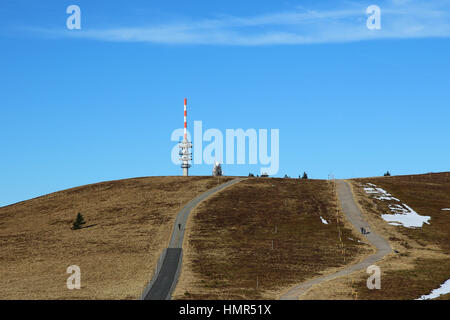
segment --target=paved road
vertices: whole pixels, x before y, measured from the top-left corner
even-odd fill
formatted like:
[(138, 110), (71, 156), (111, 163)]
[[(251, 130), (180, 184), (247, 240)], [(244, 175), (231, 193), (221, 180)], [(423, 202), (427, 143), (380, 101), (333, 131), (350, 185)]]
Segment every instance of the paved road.
[(149, 289), (148, 293), (145, 295), (144, 300), (166, 300), (170, 299), (170, 295), (172, 290), (173, 290), (172, 286), (178, 272), (178, 266), (181, 265), (182, 253), (182, 248), (167, 248), (165, 252), (163, 263), (160, 271), (157, 275), (156, 279), (153, 283)]
[[(376, 247), (377, 251), (375, 254), (369, 256), (362, 261), (356, 264), (347, 267), (338, 272), (308, 281), (295, 286), (286, 293), (281, 296), (280, 299), (285, 300), (296, 300), (310, 288), (314, 285), (322, 282), (340, 277), (356, 271), (365, 269), (369, 266), (377, 262), (392, 251), (388, 242), (372, 231), (364, 236)], [(341, 180), (337, 180), (337, 194), (343, 210), (347, 219), (359, 230), (363, 227), (370, 231), (368, 223), (364, 220), (360, 210), (356, 204), (348, 182)]]
[(246, 178), (237, 178), (232, 180), (211, 189), (191, 200), (178, 214), (174, 225), (172, 234), (169, 245), (169, 248), (166, 249), (161, 257), (162, 263), (160, 270), (156, 274), (156, 279), (150, 283), (144, 291), (143, 300), (169, 300), (178, 280), (179, 270), (181, 269), (182, 257), (182, 247), (186, 224), (189, 215), (194, 207), (213, 194), (222, 190), (245, 179)]

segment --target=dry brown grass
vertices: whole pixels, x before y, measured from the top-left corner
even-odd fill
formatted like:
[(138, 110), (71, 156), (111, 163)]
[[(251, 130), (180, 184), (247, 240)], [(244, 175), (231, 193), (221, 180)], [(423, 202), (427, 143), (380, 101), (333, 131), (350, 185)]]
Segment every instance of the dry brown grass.
[[(450, 214), (440, 209), (450, 207), (450, 173), (445, 173), (420, 175), (385, 177), (361, 179), (353, 179), (353, 190), (368, 222), (372, 225), (372, 229), (389, 241), (393, 249), (399, 251), (390, 255), (377, 265), (381, 268), (382, 273), (381, 282), (381, 290), (367, 290), (366, 282), (368, 275), (364, 271), (353, 274), (354, 287), (358, 292), (358, 299), (415, 299), (424, 294), (430, 293), (432, 289), (438, 288), (444, 281), (450, 278)], [(381, 218), (381, 214), (391, 213), (388, 207), (389, 201), (374, 199), (364, 192), (361, 183), (373, 183), (387, 191), (422, 215), (431, 216), (430, 225), (425, 224), (421, 229), (413, 229), (390, 225)], [(346, 282), (341, 279), (336, 279), (325, 284), (319, 285), (309, 292), (307, 298), (344, 298), (344, 294), (348, 289)], [(446, 295), (441, 299), (449, 299), (450, 295)], [(330, 293), (329, 287), (334, 288)]]
[[(441, 208), (450, 208), (450, 173), (438, 173), (421, 175), (401, 176), (385, 177), (366, 179), (357, 179), (356, 181), (363, 183), (371, 182), (381, 187), (389, 192), (411, 207), (420, 214), (431, 217), (431, 225), (425, 224), (421, 229), (401, 228), (395, 228), (401, 233), (416, 241), (424, 247), (431, 244), (439, 246), (444, 252), (450, 254), (450, 215), (448, 211), (442, 211)], [(375, 207), (381, 213), (391, 213), (387, 207), (388, 202), (384, 201), (375, 201)]]
[[(151, 277), (160, 253), (167, 246), (175, 217), (180, 207), (199, 194), (218, 184), (217, 178), (209, 177), (151, 177), (114, 181), (84, 186), (51, 194), (31, 200), (0, 208), (0, 299), (137, 299), (143, 287)], [(67, 290), (66, 285), (67, 274), (65, 269), (71, 265), (78, 265), (81, 269), (81, 290)], [(71, 225), (78, 212), (83, 213), (88, 227), (78, 230), (71, 230)], [(232, 178), (221, 178), (221, 183)]]
[[(344, 263), (339, 244), (335, 213), (335, 206), (331, 189), (326, 181), (290, 179), (273, 179), (255, 178), (249, 179), (231, 187), (212, 197), (195, 209), (188, 223), (188, 232), (185, 239), (183, 265), (181, 276), (174, 294), (175, 299), (273, 299), (292, 286), (306, 280), (342, 266)], [(369, 244), (355, 242), (360, 237), (345, 226), (341, 226), (343, 233), (343, 240), (348, 253), (346, 263), (356, 260), (371, 251)], [(322, 224), (319, 215), (328, 221), (328, 225)], [(272, 251), (272, 239), (275, 243)], [(257, 277), (259, 286), (256, 290)]]

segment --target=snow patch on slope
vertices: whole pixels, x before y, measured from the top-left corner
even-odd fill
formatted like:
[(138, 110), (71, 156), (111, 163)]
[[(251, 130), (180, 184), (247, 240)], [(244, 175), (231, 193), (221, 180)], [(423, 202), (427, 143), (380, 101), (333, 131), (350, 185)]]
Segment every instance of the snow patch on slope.
[(423, 295), (419, 298), (415, 300), (424, 300), (433, 299), (445, 294), (450, 293), (450, 279), (449, 279), (443, 283), (438, 289), (434, 289), (430, 294), (427, 295)]
[(328, 224), (328, 222), (320, 216), (320, 218), (323, 224)]
[(369, 194), (373, 194), (377, 196), (374, 197), (379, 200), (393, 200), (399, 202), (400, 202), (400, 200), (394, 197), (383, 189), (376, 186), (377, 185), (371, 184), (367, 184), (370, 186), (368, 187), (364, 187), (365, 192)]
[(400, 202), (397, 204), (389, 204), (388, 206), (392, 214), (383, 214), (382, 218), (390, 224), (392, 225), (401, 226), (409, 228), (418, 228), (422, 227), (424, 223), (429, 224), (430, 216), (424, 216), (420, 215), (407, 205), (403, 203), (398, 199), (394, 197), (389, 193), (373, 184), (369, 183), (364, 189), (366, 193), (373, 195), (375, 199), (389, 201), (393, 201)]

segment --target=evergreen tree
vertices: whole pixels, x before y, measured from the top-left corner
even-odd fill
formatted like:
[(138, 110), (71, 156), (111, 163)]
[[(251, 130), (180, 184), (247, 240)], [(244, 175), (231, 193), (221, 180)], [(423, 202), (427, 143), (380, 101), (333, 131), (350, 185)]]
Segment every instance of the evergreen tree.
[(81, 229), (82, 227), (86, 222), (84, 221), (84, 217), (80, 214), (82, 213), (78, 213), (76, 218), (74, 222), (73, 223), (72, 230), (74, 230)]
[(390, 172), (388, 171), (383, 175), (386, 176), (391, 176)]
[(306, 172), (305, 171), (302, 177), (302, 179), (308, 179), (308, 176)]

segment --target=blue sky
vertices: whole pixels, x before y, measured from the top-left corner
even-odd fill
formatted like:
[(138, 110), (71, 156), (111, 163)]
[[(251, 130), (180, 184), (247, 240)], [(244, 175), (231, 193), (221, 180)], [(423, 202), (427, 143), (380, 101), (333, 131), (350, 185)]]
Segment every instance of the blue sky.
[[(70, 187), (107, 180), (152, 175), (180, 175), (181, 169), (170, 161), (170, 152), (175, 143), (169, 140), (172, 131), (183, 126), (183, 98), (188, 97), (188, 127), (192, 127), (194, 120), (202, 120), (204, 129), (280, 129), (280, 177), (286, 174), (295, 177), (307, 170), (311, 178), (327, 178), (329, 172), (340, 178), (381, 175), (388, 169), (395, 175), (449, 170), (450, 112), (450, 1), (358, 1), (154, 1), (43, 1), (2, 0), (0, 7), (0, 120), (0, 206)], [(381, 30), (367, 30), (365, 9), (373, 3), (381, 8)], [(81, 30), (66, 30), (67, 8), (71, 3), (81, 7)], [(224, 165), (224, 173), (231, 175), (246, 175), (250, 172), (258, 173), (261, 165)], [(197, 165), (190, 170), (192, 175), (210, 175), (211, 165)]]

